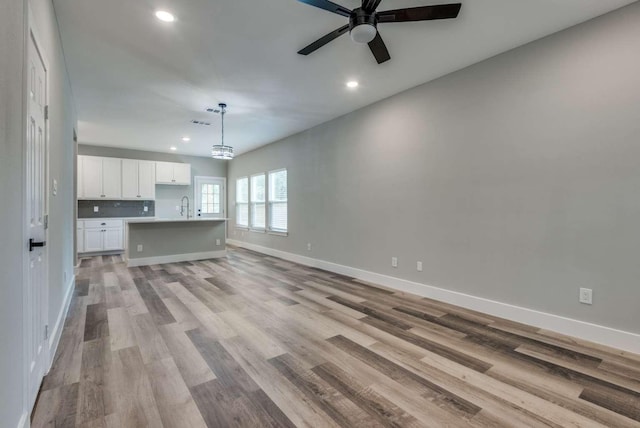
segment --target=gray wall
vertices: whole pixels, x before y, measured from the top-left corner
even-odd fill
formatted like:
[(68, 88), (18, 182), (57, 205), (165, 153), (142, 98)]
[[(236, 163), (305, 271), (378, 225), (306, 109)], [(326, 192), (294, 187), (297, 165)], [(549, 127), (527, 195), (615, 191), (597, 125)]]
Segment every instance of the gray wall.
[[(27, 2), (23, 0), (3, 0), (0, 22), (0, 183), (2, 206), (0, 210), (0, 309), (0, 341), (2, 348), (0, 355), (0, 419), (2, 426), (17, 426), (23, 407), (23, 306), (24, 277), (22, 272), (24, 249), (23, 232), (24, 214), (24, 189), (23, 176), (25, 164), (22, 151), (24, 122), (23, 109), (23, 69), (27, 28), (26, 24)], [(48, 61), (50, 119), (49, 126), (50, 178), (58, 180), (58, 195), (50, 194), (48, 243), (49, 255), (49, 325), (52, 329), (61, 313), (63, 300), (73, 273), (73, 151), (72, 132), (76, 119), (53, 8), (50, 0), (31, 0), (31, 5), (41, 44)]]
[[(225, 237), (226, 225), (224, 221), (208, 221), (201, 220), (195, 221), (166, 223), (162, 222), (152, 223), (129, 223), (128, 228), (127, 257), (133, 259), (176, 255), (216, 251), (223, 251), (225, 247)], [(143, 251), (137, 252), (137, 245), (143, 245)], [(216, 245), (216, 239), (220, 239), (220, 245)]]
[[(216, 160), (210, 158), (169, 154), (108, 147), (85, 145), (78, 145), (78, 154), (83, 155), (100, 156), (144, 160), (189, 163), (191, 164), (192, 172), (192, 177), (199, 176), (227, 177), (227, 165), (226, 161)], [(189, 196), (192, 209), (194, 205), (193, 197), (194, 193), (193, 186), (178, 186), (160, 185), (156, 187), (156, 217), (167, 218), (181, 217), (176, 208), (183, 196)]]
[(26, 5), (20, 0), (3, 1), (0, 17), (0, 197), (3, 203), (0, 213), (0, 340), (2, 346), (0, 353), (0, 419), (10, 427), (17, 426), (23, 408), (23, 332), (22, 289), (23, 273), (21, 269), (23, 252), (22, 222), (23, 218), (22, 145), (23, 120), (22, 109), (22, 76), (24, 56), (24, 15)]
[[(640, 2), (628, 7), (473, 66), (234, 159), (229, 166), (229, 196), (233, 199), (237, 177), (283, 167), (289, 168), (289, 237), (230, 230), (230, 238), (362, 269), (637, 333), (640, 329), (640, 262), (640, 65)], [(594, 289), (594, 306), (578, 304), (578, 287)], [(390, 267), (391, 256), (399, 257), (399, 268)], [(416, 261), (424, 261), (424, 272), (416, 271)]]

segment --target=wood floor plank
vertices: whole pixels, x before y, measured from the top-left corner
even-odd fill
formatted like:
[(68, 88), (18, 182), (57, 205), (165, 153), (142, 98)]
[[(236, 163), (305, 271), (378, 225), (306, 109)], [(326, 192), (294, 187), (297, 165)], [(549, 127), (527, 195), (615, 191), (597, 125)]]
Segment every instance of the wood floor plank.
[(192, 387), (216, 378), (213, 372), (191, 341), (180, 326), (176, 324), (160, 326), (159, 330), (187, 386)]
[(470, 419), (482, 409), (480, 407), (457, 396), (449, 391), (410, 371), (390, 361), (370, 350), (357, 344), (342, 336), (335, 336), (327, 341), (352, 355), (389, 377), (404, 385), (413, 384), (423, 390), (423, 396), (431, 401), (462, 418)]
[(313, 372), (305, 369), (289, 354), (285, 354), (270, 360), (269, 361), (281, 374), (301, 391), (305, 395), (314, 402), (330, 417), (341, 427), (362, 426), (372, 427), (383, 426), (372, 417), (343, 395)]
[(202, 428), (206, 427), (206, 423), (199, 412), (188, 388), (184, 381), (176, 364), (172, 358), (168, 358), (149, 363), (146, 367), (153, 393), (164, 428)]
[(218, 381), (216, 384), (226, 385), (230, 387), (237, 387), (246, 392), (252, 392), (260, 389), (256, 383), (252, 380), (242, 368), (218, 341), (201, 330), (197, 329), (188, 331), (186, 333), (215, 375)]
[(110, 330), (110, 341), (111, 351), (114, 351), (134, 346), (136, 345), (136, 339), (129, 315), (125, 307), (117, 307), (119, 308), (108, 309), (107, 313)]
[(420, 427), (419, 422), (414, 418), (385, 398), (368, 388), (364, 388), (352, 379), (351, 376), (332, 363), (326, 363), (312, 369), (314, 372), (346, 397), (357, 405), (383, 425), (393, 427)]
[[(225, 340), (223, 344), (225, 348), (261, 388), (258, 392), (263, 391), (293, 425), (300, 427), (334, 427), (338, 426), (331, 418), (310, 399), (303, 394), (282, 376), (279, 376), (277, 370), (259, 355), (257, 351), (239, 337)], [(281, 426), (290, 426), (285, 423)]]
[(115, 407), (121, 427), (143, 427), (162, 426), (162, 422), (153, 393), (140, 350), (137, 346), (123, 349), (113, 353), (112, 374), (115, 381)]
[(109, 330), (106, 305), (103, 303), (87, 304), (86, 314), (84, 336), (84, 341), (89, 341), (104, 337), (109, 336)]

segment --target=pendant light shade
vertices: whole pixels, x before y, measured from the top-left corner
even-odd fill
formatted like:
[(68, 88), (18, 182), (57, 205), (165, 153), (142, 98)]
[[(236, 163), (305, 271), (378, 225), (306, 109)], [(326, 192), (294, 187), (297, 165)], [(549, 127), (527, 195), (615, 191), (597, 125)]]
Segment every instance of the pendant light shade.
[(229, 160), (233, 159), (234, 156), (232, 147), (223, 145), (213, 145), (212, 150), (212, 156), (214, 159)]
[(233, 159), (234, 155), (233, 148), (224, 144), (224, 116), (226, 113), (226, 109), (227, 105), (223, 103), (218, 104), (220, 108), (219, 112), (221, 116), (221, 144), (215, 145), (212, 146), (212, 157), (215, 159), (225, 160), (229, 160)]

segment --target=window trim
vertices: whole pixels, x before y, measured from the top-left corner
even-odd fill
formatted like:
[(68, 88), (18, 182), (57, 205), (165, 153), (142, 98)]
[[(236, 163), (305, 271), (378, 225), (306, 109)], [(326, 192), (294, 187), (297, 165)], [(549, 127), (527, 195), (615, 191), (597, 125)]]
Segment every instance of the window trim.
[[(266, 172), (261, 172), (250, 175), (249, 184), (249, 227), (248, 225), (250, 231), (259, 232), (263, 233), (267, 231), (268, 227), (267, 211), (268, 199), (268, 176)], [(254, 203), (252, 200), (252, 182), (254, 177), (258, 177), (263, 175), (264, 179), (265, 193), (264, 202), (257, 202), (264, 204), (265, 227), (255, 227), (252, 220), (253, 216), (254, 207)]]
[[(234, 206), (236, 211), (234, 221), (237, 228), (245, 230), (249, 230), (250, 219), (250, 215), (249, 211), (250, 207), (250, 181), (249, 176), (242, 176), (236, 178), (235, 186), (236, 184), (235, 193), (235, 201)], [(238, 204), (244, 204), (244, 202), (238, 202), (238, 182), (243, 179), (247, 179), (247, 213), (248, 211), (247, 223), (246, 225), (238, 223)]]
[[(289, 177), (287, 167), (271, 170), (266, 173), (267, 180), (266, 185), (267, 183), (267, 208), (266, 216), (267, 222), (267, 230), (269, 234), (275, 235), (288, 236), (288, 216), (289, 212), (288, 207), (289, 197), (288, 186), (289, 182), (288, 177)], [(272, 203), (270, 196), (270, 178), (271, 174), (281, 172), (283, 171), (286, 172), (287, 180), (287, 197), (286, 201), (287, 207), (287, 229), (276, 229), (271, 227), (271, 213), (270, 206)]]

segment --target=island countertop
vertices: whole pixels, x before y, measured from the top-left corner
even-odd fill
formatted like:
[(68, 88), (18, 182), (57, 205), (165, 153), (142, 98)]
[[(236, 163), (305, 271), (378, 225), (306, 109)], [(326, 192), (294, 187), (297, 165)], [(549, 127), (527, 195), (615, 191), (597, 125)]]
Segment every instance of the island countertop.
[(223, 222), (229, 220), (225, 218), (169, 218), (132, 218), (124, 220), (127, 223), (134, 223), (138, 224), (143, 223), (165, 223), (188, 222)]

